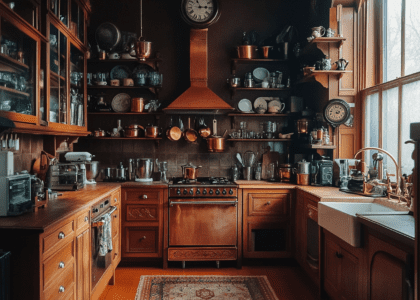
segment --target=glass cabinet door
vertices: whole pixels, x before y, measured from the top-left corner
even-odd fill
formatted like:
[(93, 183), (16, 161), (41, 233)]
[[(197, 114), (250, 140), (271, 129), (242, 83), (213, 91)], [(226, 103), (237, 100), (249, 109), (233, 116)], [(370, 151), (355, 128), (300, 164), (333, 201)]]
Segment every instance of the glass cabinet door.
[(68, 0), (50, 0), (50, 10), (62, 23), (68, 27)]
[(39, 5), (36, 1), (32, 0), (4, 0), (4, 1), (8, 7), (21, 17), (31, 25), (37, 29), (39, 29), (39, 21), (40, 21), (38, 13), (39, 13)]
[(84, 126), (85, 114), (84, 96), (85, 84), (84, 85), (85, 79), (83, 75), (84, 71), (84, 56), (83, 52), (71, 44), (70, 47), (70, 99), (71, 97), (70, 106), (70, 125)]
[[(36, 61), (37, 45), (37, 41), (31, 38), (9, 22), (7, 19), (0, 17), (0, 34), (1, 32), (0, 41), (0, 111), (5, 112), (12, 112), (20, 114), (36, 116), (36, 71), (37, 65)], [(20, 121), (18, 116), (10, 114), (9, 118)], [(33, 122), (26, 117), (21, 120), (25, 122)]]
[(84, 10), (80, 7), (76, 1), (72, 0), (71, 5), (71, 17), (70, 30), (84, 45), (84, 37), (85, 21)]
[(50, 26), (50, 102), (49, 121), (54, 123), (69, 124), (67, 114), (67, 62), (67, 37), (62, 33), (52, 24)]

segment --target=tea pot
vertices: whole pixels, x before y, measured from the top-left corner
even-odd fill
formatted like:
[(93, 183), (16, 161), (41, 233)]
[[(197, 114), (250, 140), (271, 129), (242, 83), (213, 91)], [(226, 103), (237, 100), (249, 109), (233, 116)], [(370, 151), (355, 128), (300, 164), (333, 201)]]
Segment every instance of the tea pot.
[(312, 32), (312, 36), (316, 38), (318, 38), (324, 36), (326, 32), (325, 28), (322, 26), (318, 26), (320, 27), (315, 27), (311, 28)]
[(321, 69), (324, 70), (331, 70), (331, 59), (327, 58), (323, 58), (321, 62)]
[(343, 58), (340, 59), (333, 64), (336, 64), (337, 65), (337, 69), (340, 70), (345, 70), (345, 69), (348, 65), (349, 63), (350, 62)]

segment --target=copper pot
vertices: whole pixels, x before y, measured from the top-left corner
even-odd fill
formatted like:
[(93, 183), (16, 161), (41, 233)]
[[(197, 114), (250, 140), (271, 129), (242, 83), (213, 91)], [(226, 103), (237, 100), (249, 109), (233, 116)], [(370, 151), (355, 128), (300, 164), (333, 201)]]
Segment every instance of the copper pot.
[(198, 176), (198, 169), (202, 167), (200, 166), (195, 166), (190, 162), (186, 165), (181, 166), (184, 180), (185, 179), (194, 180), (196, 180)]
[(297, 184), (299, 185), (303, 185), (307, 186), (310, 185), (310, 174), (299, 174), (299, 172), (296, 176), (297, 180)]
[(170, 127), (166, 130), (166, 134), (167, 138), (171, 141), (177, 141), (181, 138), (182, 134), (182, 132), (180, 128), (176, 126), (173, 126), (172, 123), (173, 121), (171, 116)]
[(161, 133), (159, 127), (157, 126), (152, 126), (150, 125), (145, 128), (145, 137), (152, 138), (157, 138), (160, 133)]
[(99, 130), (95, 130), (93, 133), (93, 136), (96, 137), (105, 137), (106, 135), (106, 134), (105, 130), (97, 129)]
[(144, 129), (142, 126), (138, 125), (132, 125), (125, 127), (124, 132), (124, 136), (127, 137), (131, 138), (132, 137), (139, 137), (141, 133)]
[(144, 108), (144, 99), (142, 98), (132, 98), (131, 103), (131, 112), (143, 112)]
[(207, 140), (207, 148), (209, 152), (218, 152), (216, 153), (224, 152), (225, 148), (225, 138), (219, 137), (208, 137)]
[(190, 117), (188, 117), (188, 128), (184, 133), (184, 138), (187, 142), (192, 143), (196, 143), (196, 142), (198, 138), (198, 134), (192, 127), (191, 129), (190, 122)]
[(289, 164), (280, 164), (279, 167), (279, 177), (281, 182), (289, 182), (291, 181), (292, 173), (292, 166)]
[(257, 50), (258, 50), (257, 46), (253, 45), (242, 45), (237, 47), (238, 57), (238, 58), (242, 58), (251, 59), (257, 58)]
[(139, 40), (139, 41), (136, 42), (135, 51), (136, 49), (136, 56), (139, 60), (144, 61), (151, 56), (152, 42), (144, 41)]

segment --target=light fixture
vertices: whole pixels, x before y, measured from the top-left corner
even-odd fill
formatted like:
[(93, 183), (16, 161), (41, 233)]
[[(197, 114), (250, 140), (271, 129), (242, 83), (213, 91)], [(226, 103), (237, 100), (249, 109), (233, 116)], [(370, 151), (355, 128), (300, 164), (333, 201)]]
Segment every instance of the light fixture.
[(136, 56), (140, 61), (144, 61), (148, 58), (150, 57), (152, 49), (152, 42), (146, 41), (145, 41), (143, 36), (142, 17), (142, 0), (140, 0), (140, 36), (137, 42), (136, 41), (136, 46), (135, 50), (136, 52)]

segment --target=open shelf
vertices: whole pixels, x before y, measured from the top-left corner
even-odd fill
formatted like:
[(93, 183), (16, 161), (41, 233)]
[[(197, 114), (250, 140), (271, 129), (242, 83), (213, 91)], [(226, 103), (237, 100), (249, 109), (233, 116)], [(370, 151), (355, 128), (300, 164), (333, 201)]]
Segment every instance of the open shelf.
[(254, 59), (236, 58), (232, 58), (231, 61), (231, 73), (234, 75), (236, 73), (236, 69), (238, 64), (251, 64), (270, 63), (288, 63), (289, 61), (290, 60), (280, 59), (272, 59), (266, 58), (268, 59), (262, 58)]
[(307, 144), (303, 144), (301, 147), (308, 149), (321, 149), (332, 150), (336, 149), (336, 146), (332, 145), (323, 145)]
[(0, 90), (13, 94), (23, 96), (28, 97), (31, 95), (28, 93), (16, 90), (11, 88), (0, 86)]
[(149, 58), (145, 60), (147, 61), (140, 61), (135, 58), (133, 59), (107, 59), (103, 60), (95, 59), (90, 59), (86, 61), (89, 63), (109, 63), (114, 62), (112, 63), (123, 62), (135, 62), (139, 63), (154, 62), (152, 63), (158, 62), (162, 62), (162, 59), (158, 58)]
[(161, 137), (155, 138), (137, 137), (85, 137), (88, 139), (92, 139), (97, 140), (95, 139), (112, 140), (150, 140), (155, 141), (163, 139)]
[(230, 87), (231, 95), (231, 99), (233, 99), (236, 93), (236, 91), (289, 91), (292, 89), (288, 88), (265, 88), (247, 87)]
[(29, 66), (23, 63), (19, 62), (19, 61), (8, 56), (4, 54), (0, 53), (0, 61), (1, 61), (6, 64), (13, 68), (15, 68), (26, 71), (27, 70), (29, 70)]
[(257, 139), (227, 139), (227, 141), (232, 142), (288, 142), (293, 140), (291, 139), (259, 139), (255, 138)]
[(164, 113), (160, 112), (150, 112), (152, 113), (146, 112), (129, 112), (121, 113), (113, 112), (109, 111), (111, 112), (88, 112), (88, 115), (161, 115)]
[(268, 113), (264, 114), (250, 113), (229, 113), (228, 116), (233, 117), (298, 117), (302, 114), (299, 113), (287, 114), (280, 114), (272, 113), (274, 114)]
[(149, 88), (155, 89), (159, 89), (163, 86), (117, 86), (99, 85), (91, 85), (93, 86), (88, 86), (88, 89), (151, 89)]
[(59, 78), (64, 81), (67, 80), (62, 76), (53, 71), (50, 71), (51, 75), (56, 78)]
[(351, 73), (354, 71), (340, 70), (313, 70), (315, 71), (311, 71), (311, 73), (303, 77), (298, 83), (302, 83), (311, 81), (315, 80), (322, 84), (324, 88), (328, 88), (328, 76), (332, 75), (335, 76), (339, 76), (341, 79), (343, 75), (347, 73)]

